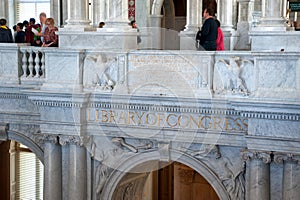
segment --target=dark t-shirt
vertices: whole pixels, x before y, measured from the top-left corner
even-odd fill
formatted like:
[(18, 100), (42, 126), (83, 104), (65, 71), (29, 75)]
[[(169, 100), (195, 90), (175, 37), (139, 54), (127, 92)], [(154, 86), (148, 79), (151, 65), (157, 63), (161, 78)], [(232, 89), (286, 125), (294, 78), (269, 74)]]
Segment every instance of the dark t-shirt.
[(0, 28), (0, 43), (12, 43), (13, 41), (13, 39), (11, 31), (8, 27), (7, 29), (5, 28)]
[(25, 35), (26, 35), (24, 31), (21, 31), (17, 32), (15, 39), (15, 43), (25, 43)]

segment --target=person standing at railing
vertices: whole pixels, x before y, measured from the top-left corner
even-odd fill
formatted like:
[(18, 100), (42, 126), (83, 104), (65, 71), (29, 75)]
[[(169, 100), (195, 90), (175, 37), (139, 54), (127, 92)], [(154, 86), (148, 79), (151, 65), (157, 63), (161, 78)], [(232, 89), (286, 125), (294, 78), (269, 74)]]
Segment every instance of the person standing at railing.
[(55, 25), (54, 27), (54, 19), (52, 18), (47, 18), (45, 22), (46, 26), (47, 26), (45, 30), (44, 37), (44, 41), (42, 45), (42, 47), (58, 47), (58, 34), (57, 36), (55, 32), (59, 30), (58, 29)]
[(221, 29), (221, 25), (219, 20), (217, 19), (214, 20), (216, 21), (218, 28), (218, 32), (216, 42), (216, 50), (219, 51), (223, 51), (225, 50), (224, 45), (224, 35)]
[(6, 19), (2, 18), (0, 20), (0, 43), (13, 43), (13, 38), (11, 30), (7, 27), (6, 23), (7, 23)]
[(23, 23), (18, 23), (16, 26), (17, 33), (15, 37), (15, 43), (25, 43), (26, 34), (25, 33), (23, 30)]

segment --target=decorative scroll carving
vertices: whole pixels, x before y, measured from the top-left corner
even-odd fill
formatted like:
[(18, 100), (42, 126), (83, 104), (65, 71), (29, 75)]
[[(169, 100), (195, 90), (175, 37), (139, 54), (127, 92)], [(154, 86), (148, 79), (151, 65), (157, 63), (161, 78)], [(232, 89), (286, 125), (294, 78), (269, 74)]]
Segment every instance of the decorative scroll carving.
[(84, 64), (84, 75), (83, 80), (85, 87), (89, 88), (90, 87), (94, 88), (98, 88), (102, 90), (109, 90), (109, 91), (113, 90), (115, 85), (116, 85), (116, 81), (112, 79), (112, 73), (111, 75), (110, 70), (117, 60), (116, 58), (109, 62), (107, 57), (103, 54), (99, 54), (97, 55), (89, 55), (85, 57)]
[(58, 135), (46, 134), (36, 134), (35, 139), (36, 142), (39, 143), (44, 143), (48, 142), (54, 144), (58, 144), (59, 140), (59, 136)]
[(132, 199), (134, 195), (134, 191), (133, 188), (134, 190), (134, 185), (133, 183), (129, 183), (125, 188), (124, 190), (123, 197), (122, 199), (125, 200), (132, 200)]
[(273, 157), (274, 163), (279, 164), (285, 162), (295, 162), (300, 165), (300, 155), (293, 154), (289, 153), (285, 154), (279, 153), (274, 153), (274, 159)]
[(253, 88), (251, 84), (252, 83), (253, 75), (253, 67), (254, 65), (252, 61), (248, 60), (240, 60), (240, 58), (235, 56), (230, 58), (229, 63), (225, 60), (221, 59), (215, 63), (215, 68), (213, 82), (214, 91), (217, 93), (222, 94), (227, 94), (227, 92), (231, 92), (232, 94), (236, 94), (249, 95), (250, 92), (252, 92)]
[(88, 139), (89, 138), (77, 136), (64, 136), (60, 135), (59, 137), (59, 141), (60, 145), (64, 146), (63, 145), (71, 144), (75, 145), (82, 146), (85, 144)]
[(251, 150), (245, 149), (241, 151), (241, 158), (246, 161), (253, 159), (261, 159), (265, 164), (266, 162), (266, 164), (271, 162), (271, 152), (263, 152), (255, 151)]

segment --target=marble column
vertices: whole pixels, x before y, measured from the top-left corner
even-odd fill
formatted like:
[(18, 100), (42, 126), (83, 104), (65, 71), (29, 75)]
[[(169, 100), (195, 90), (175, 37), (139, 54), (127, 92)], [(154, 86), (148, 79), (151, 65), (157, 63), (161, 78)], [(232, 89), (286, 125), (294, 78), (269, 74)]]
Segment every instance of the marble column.
[(234, 17), (232, 13), (233, 13), (233, 1), (231, 0), (220, 0), (222, 1), (218, 1), (218, 10), (217, 17), (220, 21), (223, 32), (226, 31), (233, 31), (233, 17)]
[(274, 157), (274, 162), (278, 164), (283, 163), (283, 200), (296, 199), (298, 199), (300, 195), (300, 155), (284, 154), (275, 154)]
[(62, 160), (61, 147), (58, 143), (57, 137), (55, 136), (46, 136), (45, 140), (44, 149), (44, 193), (45, 199), (62, 199), (62, 171), (61, 164)]
[(258, 30), (267, 31), (285, 31), (287, 27), (287, 24), (284, 22), (287, 21), (283, 18), (282, 13), (282, 9), (283, 1), (281, 0), (265, 0), (263, 1), (262, 10), (263, 8), (262, 15), (262, 19), (260, 20), (260, 24), (258, 25), (256, 29)]
[(217, 4), (218, 7), (217, 18), (220, 21), (222, 30), (224, 35), (224, 42), (225, 50), (233, 50), (234, 46), (233, 42), (231, 42), (236, 40), (233, 36), (234, 31), (235, 32), (233, 28), (234, 27), (233, 24), (234, 19), (232, 18), (234, 17), (233, 2), (232, 0), (219, 0)]
[(4, 18), (7, 19), (8, 17), (8, 1), (6, 0), (1, 0), (0, 3), (0, 18)]
[(250, 169), (248, 169), (250, 174), (248, 198), (249, 200), (266, 199), (270, 199), (270, 167), (269, 162), (270, 164), (271, 160), (270, 152), (260, 152), (248, 150), (246, 150), (242, 152), (242, 157), (249, 162), (249, 165)]
[(100, 1), (98, 0), (93, 0), (93, 25), (96, 27), (98, 27), (99, 22), (105, 22), (107, 17), (107, 1), (105, 0)]
[(187, 0), (187, 10), (186, 23), (184, 31), (181, 31), (179, 35), (180, 37), (180, 49), (183, 50), (196, 50), (195, 40), (195, 36), (197, 32), (202, 26), (202, 0)]
[(88, 11), (89, 1), (87, 0), (68, 0), (68, 14), (67, 25), (64, 26), (64, 28), (72, 29), (72, 31), (83, 31), (91, 28), (90, 24), (90, 20), (88, 18)]
[(127, 27), (127, 28), (131, 26), (129, 26), (128, 11), (128, 0), (124, 1), (125, 0), (114, 0), (108, 2), (108, 18), (106, 24), (107, 27)]
[(68, 184), (69, 182), (69, 187), (68, 192), (69, 190), (68, 198), (70, 199), (79, 200), (86, 199), (87, 197), (87, 166), (86, 149), (82, 145), (81, 139), (77, 137), (73, 137), (71, 142), (69, 145), (69, 177)]
[(195, 33), (197, 32), (200, 27), (201, 29), (202, 23), (202, 0), (187, 0), (187, 8), (186, 25), (184, 31), (191, 31)]
[(250, 24), (252, 20), (252, 16), (251, 14), (253, 10), (253, 0), (237, 0), (238, 4), (239, 12), (237, 27), (238, 38), (234, 49), (239, 50), (250, 50), (250, 41), (248, 33), (250, 28)]

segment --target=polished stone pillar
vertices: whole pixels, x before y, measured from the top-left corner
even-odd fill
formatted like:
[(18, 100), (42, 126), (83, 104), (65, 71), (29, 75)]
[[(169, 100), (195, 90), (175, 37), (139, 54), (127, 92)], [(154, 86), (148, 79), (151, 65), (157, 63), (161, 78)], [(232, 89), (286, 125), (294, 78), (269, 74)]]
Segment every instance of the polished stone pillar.
[(68, 192), (69, 190), (68, 198), (70, 199), (79, 200), (86, 199), (87, 197), (87, 164), (86, 151), (85, 147), (82, 146), (82, 142), (80, 138), (76, 137), (72, 137), (69, 146), (69, 177), (68, 184), (69, 182), (69, 187)]
[(202, 23), (202, 0), (187, 0), (187, 9), (186, 24), (184, 32), (185, 31), (191, 31), (195, 33), (197, 32), (200, 27), (201, 29)]
[(58, 143), (57, 136), (56, 136), (49, 135), (45, 137), (44, 142), (45, 142), (44, 147), (44, 193), (45, 199), (50, 199), (48, 200), (57, 199), (62, 199), (62, 174), (61, 161), (62, 163), (61, 147)]
[(250, 180), (246, 180), (250, 182), (249, 183), (248, 199), (250, 200), (265, 199), (270, 199), (270, 167), (269, 162), (270, 164), (271, 160), (270, 152), (260, 152), (248, 150), (244, 150), (242, 153), (242, 158), (246, 160), (249, 164), (250, 169), (245, 169), (249, 171), (250, 175), (249, 173)]
[(265, 0), (263, 1), (262, 10), (263, 8), (262, 15), (262, 19), (261, 19), (259, 24), (256, 29), (256, 30), (267, 31), (285, 31), (287, 27), (287, 24), (284, 22), (286, 21), (283, 17), (282, 13), (282, 9), (283, 1), (281, 0)]
[(233, 1), (231, 0), (221, 0), (223, 1), (218, 1), (218, 9), (217, 18), (220, 20), (222, 29), (224, 31), (233, 31), (233, 19), (234, 15), (232, 14), (233, 12)]
[(88, 11), (89, 1), (87, 0), (68, 0), (68, 14), (67, 25), (63, 27), (68, 28), (73, 30), (71, 31), (83, 31), (91, 28), (90, 24), (90, 20), (88, 18)]
[(108, 17), (106, 25), (108, 27), (114, 27), (112, 28), (119, 27), (129, 27), (128, 10), (128, 0), (124, 1), (125, 0), (114, 0), (108, 2)]
[(183, 50), (196, 50), (195, 40), (195, 36), (197, 32), (202, 26), (202, 0), (187, 0), (187, 8), (186, 25), (184, 31), (181, 31), (179, 35), (180, 37), (180, 49)]
[(300, 155), (284, 154), (276, 154), (275, 153), (274, 158), (275, 163), (280, 164), (282, 163), (283, 165), (283, 200), (296, 199), (300, 198)]
[(238, 4), (239, 12), (237, 27), (238, 38), (235, 46), (234, 49), (239, 50), (250, 50), (250, 41), (248, 33), (250, 28), (250, 24), (252, 20), (252, 16), (251, 14), (253, 10), (253, 0), (237, 0)]
[(99, 22), (105, 22), (107, 17), (107, 0), (103, 0), (101, 1), (97, 0), (93, 0), (93, 25), (96, 27), (98, 27)]

